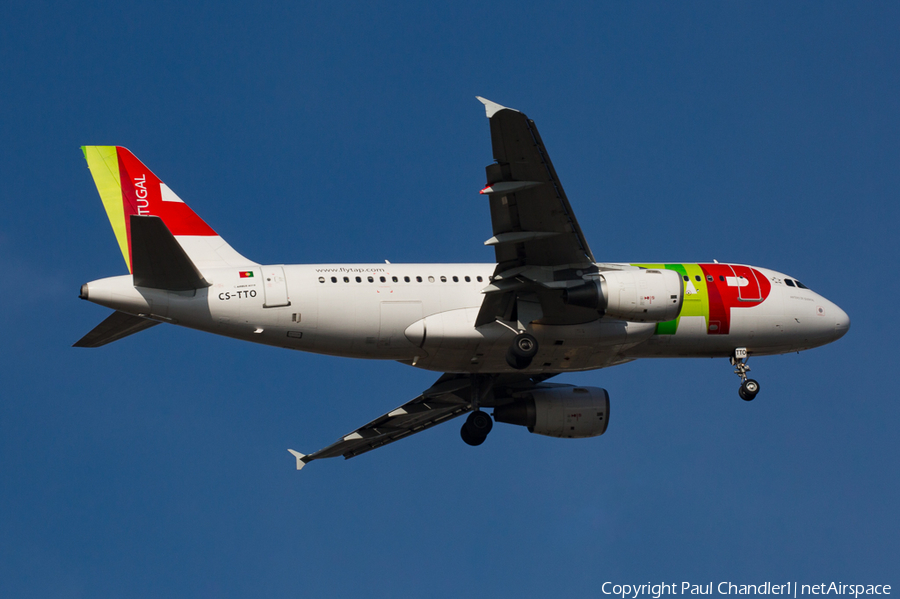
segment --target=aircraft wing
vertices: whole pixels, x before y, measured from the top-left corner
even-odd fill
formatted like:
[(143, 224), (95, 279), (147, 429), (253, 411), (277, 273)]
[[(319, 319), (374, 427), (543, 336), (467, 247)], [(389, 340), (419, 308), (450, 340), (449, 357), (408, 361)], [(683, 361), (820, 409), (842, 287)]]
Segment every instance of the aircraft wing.
[(296, 458), (298, 471), (312, 460), (342, 456), (348, 459), (422, 431), (466, 413), (472, 410), (473, 385), (478, 387), (482, 407), (492, 407), (509, 400), (510, 394), (516, 390), (527, 389), (556, 375), (553, 374), (530, 375), (522, 374), (482, 375), (454, 374), (448, 373), (441, 376), (432, 386), (417, 397), (344, 436), (333, 444), (307, 455), (291, 449), (287, 450)]
[(478, 97), (485, 106), (490, 125), (494, 163), (486, 167), (487, 185), (481, 193), (489, 196), (493, 235), (485, 244), (495, 246), (496, 260), (505, 271), (518, 266), (590, 266), (595, 260), (579, 225), (534, 122), (522, 113)]
[(487, 185), (481, 192), (489, 197), (493, 237), (484, 243), (495, 248), (497, 266), (490, 286), (486, 288), (483, 303), (475, 324), (481, 326), (496, 321), (519, 321), (521, 327), (534, 320), (563, 324), (588, 321), (597, 318), (597, 312), (563, 305), (559, 291), (563, 287), (582, 283), (581, 274), (596, 270), (595, 260), (576, 218), (534, 122), (522, 113), (478, 97), (485, 106), (490, 125), (494, 162), (486, 167)]
[(467, 378), (457, 378), (452, 375), (444, 375), (426, 392), (344, 436), (334, 443), (309, 455), (305, 455), (293, 450), (289, 450), (297, 459), (297, 470), (301, 469), (305, 464), (313, 460), (341, 456), (348, 459), (427, 429), (471, 410), (471, 405), (467, 392), (460, 397), (457, 392), (469, 389), (471, 384)]

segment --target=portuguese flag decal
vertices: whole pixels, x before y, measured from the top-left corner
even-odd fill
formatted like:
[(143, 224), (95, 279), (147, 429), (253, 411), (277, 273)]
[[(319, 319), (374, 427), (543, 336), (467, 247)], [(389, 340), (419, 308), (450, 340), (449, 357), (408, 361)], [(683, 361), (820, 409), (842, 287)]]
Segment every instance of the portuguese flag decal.
[(240, 278), (250, 278), (254, 277), (254, 275), (253, 271), (240, 271), (239, 274)]

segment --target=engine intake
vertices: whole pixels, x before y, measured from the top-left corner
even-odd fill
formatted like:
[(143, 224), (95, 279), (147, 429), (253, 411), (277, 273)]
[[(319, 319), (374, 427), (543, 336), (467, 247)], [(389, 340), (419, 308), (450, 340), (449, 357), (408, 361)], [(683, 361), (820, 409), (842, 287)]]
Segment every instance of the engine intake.
[(609, 396), (605, 389), (593, 387), (578, 387), (567, 385), (544, 385), (520, 394), (515, 402), (496, 407), (493, 414), (495, 421), (524, 426), (532, 433), (561, 438), (582, 438), (602, 435), (606, 431), (609, 414)]
[(631, 322), (665, 322), (675, 319), (680, 312), (683, 302), (683, 280), (677, 272), (669, 270), (642, 269), (640, 270), (608, 271), (601, 273), (600, 277), (566, 290), (563, 297), (564, 302), (571, 305), (595, 309), (612, 317)]

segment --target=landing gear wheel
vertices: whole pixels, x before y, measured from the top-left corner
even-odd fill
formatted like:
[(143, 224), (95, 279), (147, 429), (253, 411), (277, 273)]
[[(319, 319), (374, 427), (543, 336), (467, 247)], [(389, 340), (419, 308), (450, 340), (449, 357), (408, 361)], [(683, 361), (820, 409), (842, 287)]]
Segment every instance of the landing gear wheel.
[(746, 401), (751, 401), (755, 398), (759, 391), (760, 387), (758, 382), (752, 379), (746, 379), (741, 385), (739, 389), (739, 396)]
[(491, 417), (486, 413), (479, 410), (473, 412), (468, 416), (461, 429), (461, 436), (464, 442), (471, 446), (477, 446), (483, 443), (492, 429), (493, 423)]
[(529, 366), (538, 351), (538, 344), (536, 339), (533, 335), (526, 333), (520, 333), (515, 338), (507, 353), (506, 360), (510, 367), (521, 370)]
[(759, 391), (760, 387), (758, 382), (747, 377), (747, 372), (751, 371), (747, 363), (749, 356), (747, 348), (736, 348), (733, 355), (730, 359), (731, 364), (735, 367), (734, 373), (740, 377), (742, 382), (739, 391), (739, 396), (746, 401), (751, 401), (755, 398)]

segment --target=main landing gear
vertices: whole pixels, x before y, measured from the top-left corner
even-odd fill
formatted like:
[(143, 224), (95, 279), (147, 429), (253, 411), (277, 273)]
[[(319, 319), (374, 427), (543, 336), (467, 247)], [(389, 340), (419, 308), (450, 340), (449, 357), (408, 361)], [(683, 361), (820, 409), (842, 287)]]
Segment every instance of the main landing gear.
[(492, 429), (493, 423), (491, 416), (480, 410), (480, 403), (488, 394), (492, 390), (494, 376), (488, 376), (475, 374), (471, 376), (471, 406), (473, 410), (469, 415), (462, 426), (460, 433), (464, 442), (471, 446), (477, 446), (482, 444)]
[(751, 370), (747, 365), (748, 357), (746, 348), (736, 348), (735, 355), (730, 358), (731, 363), (735, 368), (735, 373), (741, 378), (742, 382), (738, 392), (740, 397), (746, 401), (752, 401), (756, 396), (760, 389), (760, 385), (756, 380), (748, 378), (746, 373)]
[(491, 417), (485, 412), (478, 410), (469, 414), (461, 429), (461, 436), (464, 442), (471, 446), (477, 446), (483, 443), (491, 430), (493, 425)]
[(538, 351), (538, 343), (536, 338), (523, 330), (518, 330), (510, 326), (498, 318), (496, 322), (510, 330), (516, 335), (506, 355), (506, 361), (510, 367), (519, 370), (527, 368), (531, 363)]
[(538, 344), (536, 338), (528, 333), (522, 332), (517, 334), (507, 353), (506, 358), (507, 363), (513, 368), (520, 370), (527, 368), (531, 363), (538, 351)]

